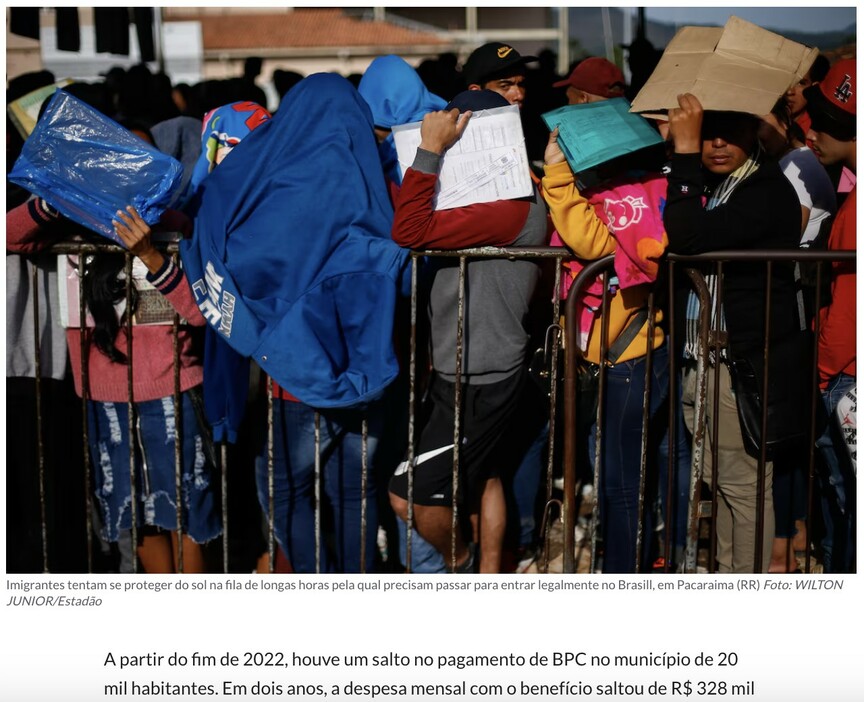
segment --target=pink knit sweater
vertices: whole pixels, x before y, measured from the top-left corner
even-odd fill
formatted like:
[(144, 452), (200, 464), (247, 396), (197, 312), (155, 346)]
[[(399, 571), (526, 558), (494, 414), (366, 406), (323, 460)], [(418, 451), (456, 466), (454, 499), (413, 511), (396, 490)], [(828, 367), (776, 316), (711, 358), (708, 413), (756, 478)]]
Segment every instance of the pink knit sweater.
[[(169, 396), (174, 393), (174, 346), (172, 325), (145, 326), (132, 327), (133, 398), (136, 402), (147, 401)], [(63, 234), (60, 227), (43, 228), (57, 218), (43, 207), (39, 199), (32, 199), (7, 213), (7, 252), (26, 254), (47, 248)], [(128, 365), (114, 363), (91, 344), (85, 331), (85, 357), (87, 361), (87, 395), (90, 399), (106, 402), (128, 402)], [(203, 326), (205, 321), (194, 301), (183, 271), (167, 256), (165, 264), (156, 274), (148, 274), (147, 280), (162, 293), (180, 315), (192, 326)], [(195, 331), (184, 325), (180, 327), (178, 338), (179, 350), (180, 388), (183, 392), (203, 382), (200, 342), (195, 336)], [(82, 396), (82, 373), (81, 330), (69, 328), (66, 333), (76, 391)], [(116, 341), (117, 348), (128, 356), (128, 345), (125, 333), (121, 331)]]

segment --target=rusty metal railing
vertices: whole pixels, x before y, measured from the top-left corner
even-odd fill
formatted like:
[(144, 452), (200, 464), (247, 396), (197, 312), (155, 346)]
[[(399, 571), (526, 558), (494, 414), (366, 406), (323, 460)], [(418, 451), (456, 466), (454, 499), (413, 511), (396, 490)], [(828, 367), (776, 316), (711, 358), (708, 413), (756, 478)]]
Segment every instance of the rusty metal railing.
[[(686, 572), (695, 572), (699, 564), (699, 545), (703, 544), (704, 566), (709, 572), (715, 569), (711, 545), (715, 537), (717, 470), (713, 471), (712, 502), (702, 500), (699, 493), (706, 442), (705, 410), (709, 401), (714, 401), (712, 436), (717, 436), (717, 395), (708, 399), (709, 349), (720, 341), (717, 331), (710, 329), (710, 301), (703, 279), (694, 266), (717, 265), (721, 280), (716, 298), (722, 299), (722, 267), (744, 261), (766, 261), (765, 329), (769, 329), (771, 310), (770, 287), (773, 263), (795, 261), (817, 262), (817, 291), (823, 277), (822, 264), (831, 261), (854, 261), (854, 252), (793, 251), (726, 252), (690, 257), (668, 256), (669, 302), (674, 302), (672, 279), (676, 267), (683, 268), (703, 303), (697, 364), (698, 396), (690, 471), (686, 545), (681, 568)], [(563, 572), (577, 572), (575, 532), (577, 501), (576, 453), (578, 438), (574, 430), (578, 423), (577, 388), (576, 298), (579, 290), (599, 273), (607, 282), (612, 263), (611, 257), (589, 264), (572, 285), (564, 310), (563, 420), (565, 429), (562, 451), (555, 445), (556, 425), (563, 408), (558, 407), (559, 354), (560, 334), (551, 332), (549, 441), (546, 455), (545, 506), (541, 528), (545, 545), (540, 571), (549, 571), (550, 525), (558, 510), (563, 524)], [(561, 262), (569, 256), (567, 250), (549, 247), (515, 248), (483, 248), (454, 251), (428, 251), (412, 253), (407, 444), (408, 482), (408, 538), (406, 560), (410, 571), (412, 549), (414, 458), (418, 372), (417, 326), (423, 310), (418, 310), (418, 267), (421, 256), (457, 257), (460, 271), (459, 306), (464, 305), (466, 265), (469, 260), (488, 258), (555, 261), (554, 291), (561, 288)], [(86, 310), (84, 304), (83, 281), (79, 281), (80, 348), (82, 361), (82, 441), (85, 469), (86, 524), (78, 526), (87, 542), (87, 571), (94, 568), (91, 469), (87, 416), (88, 399)], [(179, 363), (179, 317), (175, 314), (172, 325), (174, 345), (175, 473), (179, 570), (183, 570), (182, 534), (183, 516), (181, 457), (182, 432)], [(36, 431), (43, 571), (50, 571), (45, 493), (52, 488), (45, 481), (43, 416), (38, 376), (36, 380), (37, 404)], [(268, 531), (266, 536), (269, 571), (275, 570), (277, 545), (274, 535), (272, 401), (268, 399)], [(223, 529), (221, 570), (232, 573), (228, 543), (228, 446), (219, 445)], [(320, 417), (316, 417), (315, 522), (316, 571), (322, 570), (319, 555), (322, 547), (321, 444)], [(646, 436), (651, 387), (651, 351), (646, 362), (646, 393), (643, 399), (643, 411), (639, 501), (641, 514), (644, 509), (647, 451)], [(365, 499), (369, 469), (367, 425), (363, 423), (362, 470), (361, 564), (367, 560), (368, 511)], [(134, 399), (132, 395), (132, 348), (129, 344), (129, 388), (130, 477), (134, 511), (137, 507), (134, 493), (136, 489)], [(115, 246), (72, 242), (55, 245), (51, 253), (84, 256), (103, 251), (123, 251)], [(459, 421), (454, 424), (453, 531), (459, 518), (456, 498), (459, 476)], [(670, 448), (667, 493), (672, 491), (676, 422), (674, 402), (670, 402), (669, 416)], [(590, 522), (591, 570), (597, 566), (599, 503), (596, 499)], [(602, 421), (595, 435), (594, 489), (600, 486)], [(677, 360), (670, 354), (669, 397), (676, 399), (680, 380)], [(560, 460), (563, 470), (563, 500), (554, 497), (553, 474)], [(597, 417), (603, 417), (605, 365), (601, 363)], [(555, 292), (549, 328), (557, 327), (561, 313), (559, 296)], [(808, 504), (812, 504), (814, 455), (811, 449), (808, 464)], [(760, 494), (764, 499), (766, 454), (763, 445), (760, 457)], [(608, 314), (601, 317), (602, 357), (607, 353)], [(816, 416), (815, 399), (810, 408), (810, 439), (815, 440)], [(38, 375), (41, 344), (36, 320), (34, 349)], [(461, 399), (461, 385), (457, 379), (455, 400), (457, 418)], [(673, 326), (666, 341), (671, 349), (678, 344)], [(645, 536), (640, 523), (637, 539), (637, 559)], [(131, 535), (133, 546), (137, 541), (136, 516), (133, 512)], [(753, 568), (760, 568), (761, 544), (757, 543)], [(603, 310), (609, 310), (608, 285), (604, 285)], [(464, 336), (464, 313), (459, 313), (459, 339)], [(131, 256), (127, 256), (126, 279), (131, 283)], [(172, 244), (165, 249), (177, 261), (177, 247)], [(455, 536), (451, 543), (450, 564), (455, 563)], [(815, 361), (810, 373), (815, 388), (817, 378)], [(767, 364), (771, 350), (766, 342), (763, 358)], [(672, 551), (667, 528), (665, 553)], [(709, 522), (707, 536), (700, 527), (707, 518)], [(457, 352), (456, 369), (462, 368), (461, 356)], [(817, 314), (814, 332), (818, 339), (819, 319)], [(652, 298), (648, 306), (653, 310), (658, 303)], [(40, 272), (34, 270), (34, 289)], [(131, 334), (131, 320), (127, 320), (127, 334)], [(809, 548), (805, 568), (810, 569)], [(717, 466), (716, 441), (713, 464)], [(763, 411), (763, 430), (768, 419)], [(757, 520), (766, 518), (760, 509)], [(127, 288), (127, 306), (132, 292)], [(648, 325), (655, 324), (653, 312)]]

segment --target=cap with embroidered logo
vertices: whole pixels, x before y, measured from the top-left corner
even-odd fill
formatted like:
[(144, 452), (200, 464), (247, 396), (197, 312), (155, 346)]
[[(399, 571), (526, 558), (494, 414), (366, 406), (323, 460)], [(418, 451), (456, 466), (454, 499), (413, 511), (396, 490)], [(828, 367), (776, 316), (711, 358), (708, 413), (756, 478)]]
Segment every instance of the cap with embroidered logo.
[(837, 139), (848, 141), (856, 136), (857, 86), (855, 59), (844, 59), (835, 63), (821, 82), (804, 90), (803, 94), (807, 102), (807, 109), (812, 121), (811, 127), (814, 131), (823, 132)]
[(466, 61), (463, 67), (463, 74), (468, 85), (477, 84), (482, 86), (485, 82), (518, 74), (524, 71), (524, 64), (537, 61), (537, 57), (531, 56), (524, 56), (511, 46), (500, 42), (490, 42), (475, 49)]

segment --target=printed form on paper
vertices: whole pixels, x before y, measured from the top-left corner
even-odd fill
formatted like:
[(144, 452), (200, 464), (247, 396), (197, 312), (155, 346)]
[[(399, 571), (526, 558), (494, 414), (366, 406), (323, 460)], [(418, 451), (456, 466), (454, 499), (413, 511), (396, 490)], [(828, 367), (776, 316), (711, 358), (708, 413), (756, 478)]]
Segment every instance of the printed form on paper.
[[(442, 210), (473, 204), (531, 196), (533, 192), (524, 137), (518, 107), (513, 105), (475, 112), (461, 138), (444, 153), (439, 170), (439, 179), (433, 209)], [(400, 167), (403, 174), (413, 163), (420, 140), (420, 122), (393, 127), (393, 135)]]

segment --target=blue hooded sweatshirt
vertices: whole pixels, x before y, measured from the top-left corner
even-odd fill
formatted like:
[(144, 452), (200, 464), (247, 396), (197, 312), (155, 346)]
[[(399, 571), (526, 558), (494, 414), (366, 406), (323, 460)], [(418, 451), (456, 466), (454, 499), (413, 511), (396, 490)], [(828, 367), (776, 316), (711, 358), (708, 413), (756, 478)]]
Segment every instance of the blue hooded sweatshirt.
[[(446, 101), (428, 91), (415, 69), (397, 55), (387, 55), (375, 59), (366, 70), (358, 86), (358, 91), (371, 109), (374, 126), (386, 129), (422, 120), (427, 113), (444, 109)], [(402, 180), (392, 133), (378, 146), (386, 177), (399, 185)]]
[[(243, 411), (231, 397), (247, 379), (237, 367), (236, 355), (252, 358), (278, 383), (305, 404), (320, 408), (355, 408), (378, 398), (399, 371), (392, 343), (394, 311), (409, 253), (391, 241), (392, 211), (377, 150), (369, 108), (346, 79), (330, 74), (317, 74), (304, 79), (287, 96), (276, 117), (260, 126), (240, 143), (228, 158), (204, 180), (194, 237), (181, 245), (182, 258), (198, 307), (224, 344), (209, 349), (205, 362), (204, 398), (216, 437), (235, 432)], [(228, 345), (235, 353), (222, 356), (217, 349)]]

